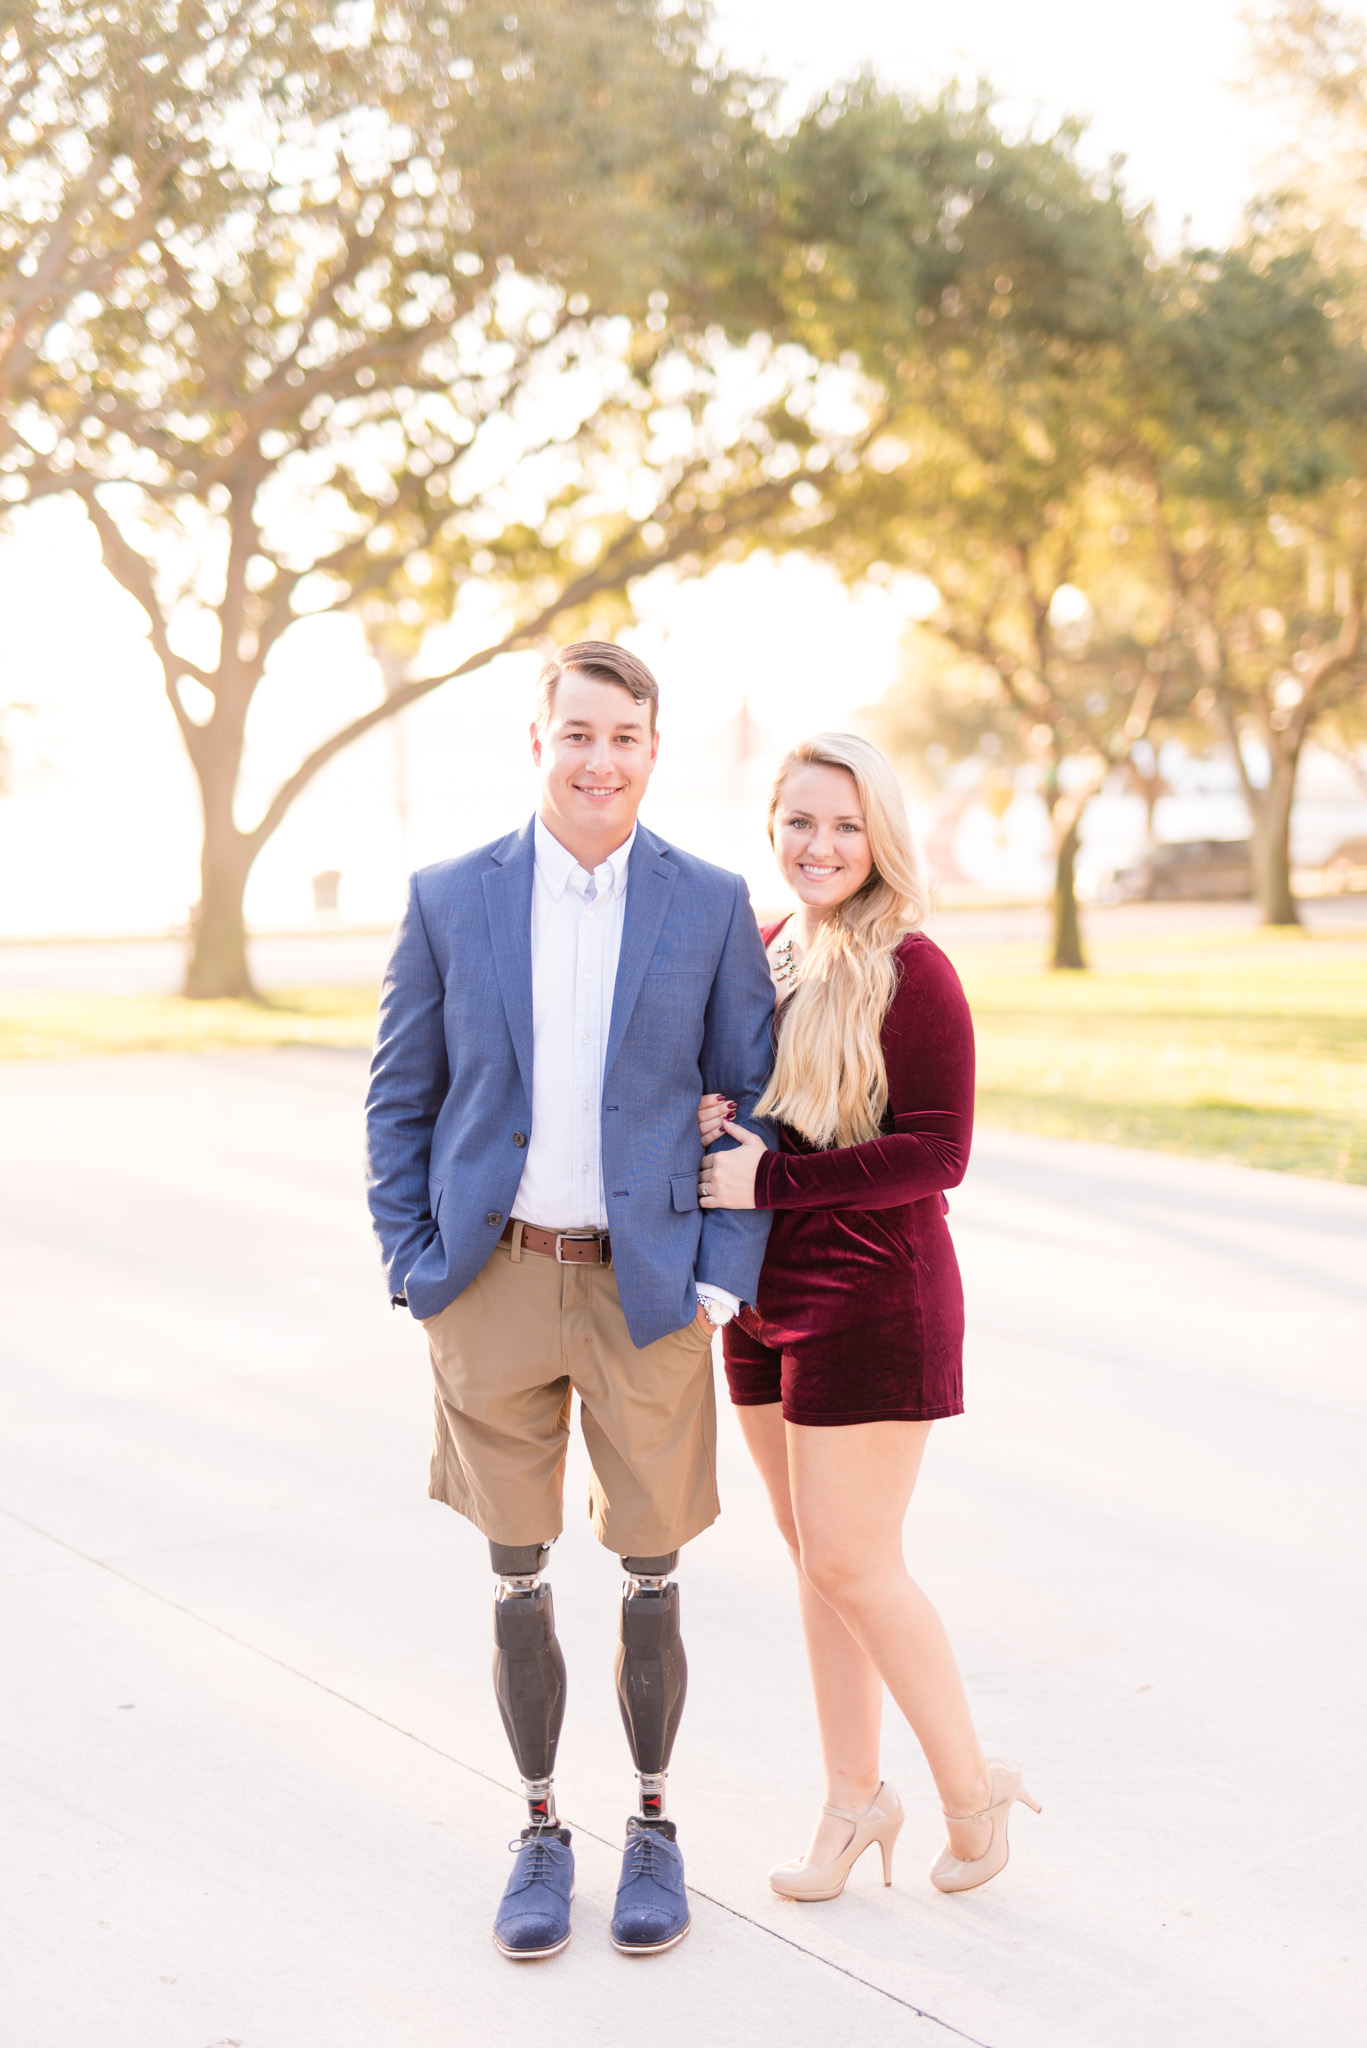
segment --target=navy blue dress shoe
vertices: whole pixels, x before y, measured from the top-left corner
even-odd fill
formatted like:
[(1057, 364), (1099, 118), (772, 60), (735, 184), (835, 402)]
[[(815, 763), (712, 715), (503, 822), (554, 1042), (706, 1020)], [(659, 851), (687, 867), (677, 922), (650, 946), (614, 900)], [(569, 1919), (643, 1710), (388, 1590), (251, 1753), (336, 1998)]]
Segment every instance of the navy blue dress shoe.
[(612, 1944), (624, 1954), (658, 1954), (680, 1942), (689, 1929), (691, 1917), (686, 1894), (682, 1855), (677, 1845), (675, 1824), (667, 1821), (644, 1822), (634, 1817), (628, 1821), (622, 1871), (611, 1928)]
[(514, 1845), (515, 1863), (494, 1922), (494, 1941), (501, 1952), (512, 1960), (536, 1960), (558, 1954), (570, 1939), (570, 1906), (574, 1884), (574, 1860), (569, 1829), (540, 1830), (528, 1827)]

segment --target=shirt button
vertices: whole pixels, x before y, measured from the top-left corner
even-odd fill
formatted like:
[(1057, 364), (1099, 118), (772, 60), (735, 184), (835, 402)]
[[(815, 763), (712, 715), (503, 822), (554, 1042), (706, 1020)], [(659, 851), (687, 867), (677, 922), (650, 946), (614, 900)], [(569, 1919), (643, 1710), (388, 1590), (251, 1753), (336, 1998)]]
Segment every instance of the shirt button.
[(498, 1225), (502, 1222), (502, 1215), (498, 1212), (489, 1212), (486, 1217), (486, 1224), (491, 1227)]
[(525, 1146), (527, 1142), (526, 1134), (519, 1131), (513, 1133), (513, 1141), (515, 1146), (520, 1148)]

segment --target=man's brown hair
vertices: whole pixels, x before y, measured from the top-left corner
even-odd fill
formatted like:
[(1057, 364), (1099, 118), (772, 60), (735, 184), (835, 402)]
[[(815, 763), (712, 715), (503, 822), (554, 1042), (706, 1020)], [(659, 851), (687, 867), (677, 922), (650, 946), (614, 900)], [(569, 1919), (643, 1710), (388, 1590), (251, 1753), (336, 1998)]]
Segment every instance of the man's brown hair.
[(556, 687), (562, 674), (571, 671), (597, 681), (614, 685), (627, 691), (636, 703), (647, 705), (650, 730), (655, 731), (658, 702), (658, 684), (647, 666), (628, 650), (609, 642), (588, 640), (560, 646), (550, 657), (539, 675), (536, 688), (536, 724), (544, 727), (551, 717)]

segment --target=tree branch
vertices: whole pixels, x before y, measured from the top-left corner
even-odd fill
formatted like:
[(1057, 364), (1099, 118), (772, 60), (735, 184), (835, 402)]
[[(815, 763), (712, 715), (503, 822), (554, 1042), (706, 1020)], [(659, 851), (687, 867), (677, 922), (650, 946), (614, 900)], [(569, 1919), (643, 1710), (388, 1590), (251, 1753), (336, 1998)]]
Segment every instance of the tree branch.
[(245, 836), (254, 856), (276, 830), (296, 798), (330, 760), (370, 730), (443, 685), (483, 667), (505, 653), (516, 650), (535, 637), (563, 606), (558, 601), (498, 642), (481, 650), (450, 671), (403, 685), (368, 712), (356, 718), (313, 751), (277, 791), (257, 825)]
[[(646, 553), (634, 528), (609, 549), (596, 566), (567, 587), (529, 619), (449, 671), (403, 684), (382, 702), (349, 723), (315, 749), (277, 791), (255, 828), (245, 836), (254, 856), (276, 830), (298, 795), (330, 760), (364, 734), (443, 685), (479, 670), (500, 656), (533, 643), (556, 619), (610, 590), (621, 589), (637, 573), (646, 573), (693, 551), (701, 535), (700, 523), (696, 521), (673, 536), (666, 547)], [(730, 508), (726, 534), (705, 536), (714, 548), (736, 529), (751, 524), (772, 500), (788, 495), (792, 482), (791, 478), (758, 487)]]
[(129, 595), (139, 604), (148, 619), (152, 646), (162, 670), (165, 691), (193, 761), (199, 761), (203, 730), (191, 720), (180, 698), (176, 680), (184, 673), (212, 691), (211, 678), (197, 664), (176, 654), (169, 645), (166, 623), (157, 599), (149, 563), (124, 538), (115, 522), (99, 501), (90, 486), (77, 483), (70, 486), (78, 491), (99, 537), (105, 565)]

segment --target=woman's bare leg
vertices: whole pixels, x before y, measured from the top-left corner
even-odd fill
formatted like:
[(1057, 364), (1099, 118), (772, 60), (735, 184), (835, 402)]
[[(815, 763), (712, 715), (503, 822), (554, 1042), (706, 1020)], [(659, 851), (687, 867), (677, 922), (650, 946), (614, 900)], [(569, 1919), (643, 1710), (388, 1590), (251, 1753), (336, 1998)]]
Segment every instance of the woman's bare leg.
[[(811, 1585), (802, 1570), (788, 1482), (788, 1442), (780, 1405), (740, 1406), (736, 1411), (749, 1450), (766, 1488), (776, 1523), (789, 1549), (797, 1572), (800, 1608), (819, 1727), (825, 1777), (825, 1800), (848, 1811), (859, 1811), (874, 1796), (880, 1782), (879, 1747), (884, 1680), (838, 1614)], [(806, 1853), (808, 1862), (822, 1862), (838, 1854), (850, 1837), (849, 1824), (823, 1814)]]
[[(785, 1424), (789, 1499), (803, 1576), (821, 1603), (831, 1610), (885, 1682), (921, 1744), (947, 1814), (981, 1811), (990, 1798), (990, 1783), (953, 1652), (937, 1612), (908, 1573), (902, 1553), (902, 1530), (931, 1423), (891, 1421), (823, 1428)], [(948, 1829), (953, 1853), (971, 1860), (984, 1852), (991, 1837), (987, 1822)]]

